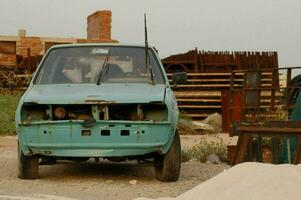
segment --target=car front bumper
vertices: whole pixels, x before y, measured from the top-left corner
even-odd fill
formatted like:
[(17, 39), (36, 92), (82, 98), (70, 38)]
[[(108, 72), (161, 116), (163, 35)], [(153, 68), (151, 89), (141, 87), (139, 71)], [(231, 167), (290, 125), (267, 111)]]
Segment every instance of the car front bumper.
[(27, 124), (19, 124), (17, 127), (17, 131), (21, 148), (25, 155), (34, 155), (36, 154), (48, 156), (69, 157), (109, 157), (132, 156), (142, 155), (154, 152), (158, 152), (163, 154), (167, 152), (174, 136), (175, 126), (168, 122), (130, 121), (97, 121), (95, 125), (88, 128), (83, 126), (83, 121), (79, 120), (66, 120), (64, 121), (44, 121)]

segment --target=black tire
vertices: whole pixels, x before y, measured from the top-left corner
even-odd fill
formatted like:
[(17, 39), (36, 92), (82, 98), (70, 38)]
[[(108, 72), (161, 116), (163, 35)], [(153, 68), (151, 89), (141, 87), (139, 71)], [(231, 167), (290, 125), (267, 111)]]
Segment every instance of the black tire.
[(176, 130), (173, 141), (170, 148), (166, 154), (164, 155), (157, 155), (155, 158), (155, 171), (156, 179), (163, 182), (174, 182), (178, 180), (180, 172), (181, 164), (181, 149), (180, 138), (178, 133)]
[(22, 151), (18, 142), (18, 177), (21, 179), (36, 179), (38, 178), (39, 170), (39, 157), (37, 156), (25, 156)]

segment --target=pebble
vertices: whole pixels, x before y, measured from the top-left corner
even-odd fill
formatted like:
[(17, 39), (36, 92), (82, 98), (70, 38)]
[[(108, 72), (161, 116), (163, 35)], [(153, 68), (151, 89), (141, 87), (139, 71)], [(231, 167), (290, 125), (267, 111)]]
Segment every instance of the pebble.
[(136, 180), (132, 180), (128, 182), (132, 185), (136, 185), (138, 181)]

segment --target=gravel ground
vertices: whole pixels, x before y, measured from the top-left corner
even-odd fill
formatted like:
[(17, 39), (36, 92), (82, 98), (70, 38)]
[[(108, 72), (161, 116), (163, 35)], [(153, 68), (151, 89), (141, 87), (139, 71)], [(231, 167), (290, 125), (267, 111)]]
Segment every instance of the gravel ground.
[[(137, 164), (133, 162), (118, 163), (104, 162), (96, 163), (92, 162), (84, 163), (70, 163), (66, 162), (55, 165), (45, 166), (40, 166), (40, 179), (34, 180), (21, 180), (17, 178), (17, 164), (16, 137), (0, 137), (0, 199), (24, 199), (28, 200), (35, 199), (56, 199), (65, 200), (69, 198), (76, 199), (104, 199), (108, 200), (115, 199), (131, 199), (141, 197), (150, 197), (154, 198), (167, 196), (174, 197), (211, 178), (230, 166), (223, 164), (216, 165), (212, 164), (205, 164), (194, 161), (182, 163), (181, 175), (179, 181), (174, 183), (162, 183), (154, 179), (154, 173), (153, 166)], [(181, 143), (185, 142), (185, 137)], [(193, 139), (190, 136), (189, 141)]]

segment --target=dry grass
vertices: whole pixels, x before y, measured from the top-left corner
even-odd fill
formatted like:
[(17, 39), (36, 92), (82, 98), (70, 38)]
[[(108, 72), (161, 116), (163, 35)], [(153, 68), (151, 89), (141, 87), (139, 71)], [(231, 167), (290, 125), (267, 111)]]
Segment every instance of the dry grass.
[(182, 162), (186, 162), (192, 159), (196, 159), (201, 162), (205, 162), (207, 161), (207, 157), (211, 154), (215, 154), (219, 157), (222, 162), (226, 162), (227, 160), (227, 146), (224, 142), (221, 137), (216, 136), (216, 140), (214, 141), (208, 141), (204, 138), (198, 143), (193, 146), (190, 148), (183, 148), (181, 158)]

